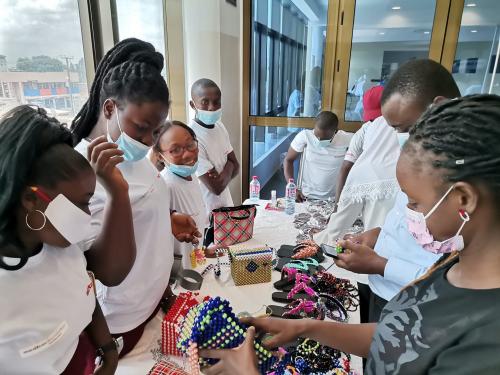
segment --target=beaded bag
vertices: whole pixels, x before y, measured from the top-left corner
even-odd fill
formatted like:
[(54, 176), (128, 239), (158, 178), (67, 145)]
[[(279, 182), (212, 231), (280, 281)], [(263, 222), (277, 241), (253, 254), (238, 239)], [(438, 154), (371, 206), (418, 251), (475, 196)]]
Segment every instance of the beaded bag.
[[(225, 349), (234, 348), (238, 346), (244, 341), (247, 327), (239, 322), (228, 301), (219, 297), (215, 297), (191, 309), (184, 320), (181, 326), (180, 336), (177, 347), (182, 352), (188, 354), (193, 344), (200, 349)], [(272, 367), (276, 360), (274, 356), (262, 346), (258, 340), (255, 340), (254, 345), (257, 354), (259, 370), (262, 374), (266, 374)], [(218, 361), (213, 359), (200, 358), (199, 362), (201, 366), (212, 365)]]
[(178, 337), (179, 339), (180, 325), (184, 318), (192, 307), (198, 305), (204, 300), (208, 300), (210, 298), (208, 297), (201, 298), (197, 293), (185, 292), (178, 295), (174, 303), (167, 313), (166, 313), (162, 322), (162, 343), (161, 347), (164, 355), (182, 356), (182, 353), (178, 350), (177, 345)]
[(231, 246), (229, 249), (229, 257), (231, 268), (231, 274), (236, 286), (271, 282), (272, 266), (272, 262), (273, 250), (267, 247), (249, 248), (245, 248), (241, 246)]

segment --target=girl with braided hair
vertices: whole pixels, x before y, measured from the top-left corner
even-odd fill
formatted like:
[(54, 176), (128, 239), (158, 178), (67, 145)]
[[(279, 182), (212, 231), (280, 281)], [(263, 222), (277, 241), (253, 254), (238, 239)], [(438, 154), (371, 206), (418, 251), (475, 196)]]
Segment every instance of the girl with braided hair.
[[(404, 146), (397, 165), (397, 178), (402, 189), (408, 196), (407, 217), (409, 229), (425, 250), (449, 255), (424, 276), (398, 293), (384, 308), (378, 323), (348, 324), (321, 321), (260, 318), (245, 319), (245, 323), (274, 335), (264, 344), (272, 349), (300, 337), (308, 337), (340, 350), (369, 358), (364, 374), (498, 374), (500, 369), (500, 321), (500, 179), (500, 97), (493, 95), (476, 95), (442, 102), (426, 111), (411, 130), (409, 139)], [(201, 351), (200, 356), (223, 359), (205, 373), (209, 374), (233, 374), (239, 368), (255, 369), (253, 347), (251, 343), (229, 351)], [(249, 370), (245, 374), (258, 374)]]
[(99, 64), (88, 100), (74, 119), (71, 127), (77, 144), (76, 149), (91, 160), (96, 160), (95, 150), (110, 150), (117, 147), (123, 152), (123, 161), (118, 166), (118, 171), (124, 178), (128, 187), (127, 195), (118, 202), (106, 193), (104, 187), (98, 182), (95, 195), (90, 202), (94, 231), (88, 238), (88, 244), (103, 238), (108, 246), (94, 254), (89, 266), (94, 266), (97, 280), (97, 294), (112, 335), (123, 337), (124, 345), (121, 357), (131, 351), (142, 335), (145, 325), (158, 311), (159, 305), (168, 306), (175, 298), (168, 284), (173, 261), (173, 235), (181, 241), (196, 242), (197, 230), (193, 219), (186, 215), (171, 212), (165, 183), (150, 161), (145, 157), (153, 143), (153, 134), (165, 121), (169, 112), (170, 98), (168, 87), (161, 73), (163, 66), (163, 56), (150, 44), (134, 38), (121, 41), (110, 50)]
[(84, 250), (80, 245), (91, 225), (89, 201), (94, 192), (97, 174), (112, 189), (119, 181), (112, 178), (121, 152), (115, 149), (98, 155), (102, 164), (90, 163), (72, 148), (72, 134), (54, 118), (48, 117), (43, 109), (27, 106), (18, 106), (0, 119), (0, 185), (2, 189), (0, 196), (0, 286), (1, 290), (0, 327), (0, 366), (2, 374), (91, 374), (94, 370), (97, 349), (103, 362), (95, 374), (114, 374), (118, 359), (117, 346), (111, 336), (102, 312), (96, 300), (93, 277), (87, 273)]

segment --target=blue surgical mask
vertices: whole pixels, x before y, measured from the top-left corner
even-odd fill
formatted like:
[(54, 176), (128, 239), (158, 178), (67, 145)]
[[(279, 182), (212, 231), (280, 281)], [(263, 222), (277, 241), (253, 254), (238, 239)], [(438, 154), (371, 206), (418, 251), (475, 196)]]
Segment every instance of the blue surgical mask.
[(160, 154), (163, 159), (164, 159), (166, 163), (165, 164), (166, 168), (172, 172), (173, 173), (181, 177), (188, 177), (193, 175), (196, 171), (198, 167), (198, 161), (193, 165), (192, 166), (184, 165), (178, 165), (171, 163), (161, 154)]
[(220, 121), (222, 114), (222, 109), (219, 109), (215, 111), (211, 111), (201, 110), (196, 108), (196, 119), (197, 119), (207, 125), (213, 125), (217, 122)]
[(146, 157), (149, 147), (136, 140), (132, 138), (123, 131), (120, 122), (118, 111), (115, 104), (115, 111), (116, 113), (118, 126), (121, 133), (117, 140), (113, 141), (109, 133), (109, 122), (107, 119), (107, 137), (109, 142), (117, 144), (119, 149), (124, 152), (124, 160), (132, 162), (139, 161)]
[(318, 146), (321, 148), (325, 148), (329, 146), (331, 144), (332, 140), (331, 139), (329, 140), (318, 140)]
[(407, 132), (405, 133), (397, 133), (397, 137), (400, 148), (403, 148), (404, 145), (407, 141), (409, 137), (409, 133)]

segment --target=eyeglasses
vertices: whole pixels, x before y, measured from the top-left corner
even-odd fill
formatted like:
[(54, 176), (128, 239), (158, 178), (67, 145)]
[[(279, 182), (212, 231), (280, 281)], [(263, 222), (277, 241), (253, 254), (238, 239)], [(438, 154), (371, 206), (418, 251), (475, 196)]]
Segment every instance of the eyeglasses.
[(198, 150), (198, 141), (194, 140), (185, 145), (186, 146), (177, 146), (163, 152), (168, 152), (171, 156), (176, 157), (182, 156), (185, 150), (186, 151), (193, 152), (197, 150)]

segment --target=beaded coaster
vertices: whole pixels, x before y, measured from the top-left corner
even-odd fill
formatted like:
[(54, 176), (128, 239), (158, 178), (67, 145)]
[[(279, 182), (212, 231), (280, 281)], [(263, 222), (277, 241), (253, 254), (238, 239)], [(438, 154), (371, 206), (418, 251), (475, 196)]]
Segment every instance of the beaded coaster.
[[(228, 301), (219, 297), (215, 297), (191, 309), (181, 325), (180, 336), (177, 346), (180, 351), (189, 355), (189, 348), (194, 342), (199, 349), (226, 349), (238, 347), (244, 341), (247, 327), (239, 322)], [(259, 343), (256, 339), (254, 345), (257, 356), (260, 373), (266, 374), (271, 368), (277, 359)], [(211, 365), (217, 362), (217, 360), (200, 358), (199, 362), (201, 366)]]

